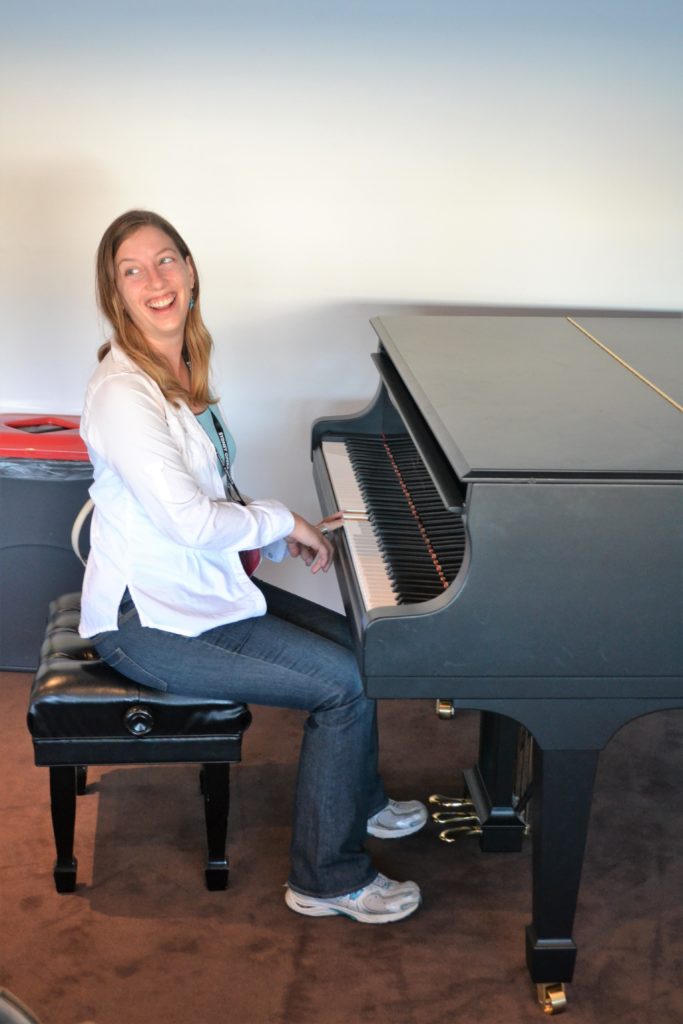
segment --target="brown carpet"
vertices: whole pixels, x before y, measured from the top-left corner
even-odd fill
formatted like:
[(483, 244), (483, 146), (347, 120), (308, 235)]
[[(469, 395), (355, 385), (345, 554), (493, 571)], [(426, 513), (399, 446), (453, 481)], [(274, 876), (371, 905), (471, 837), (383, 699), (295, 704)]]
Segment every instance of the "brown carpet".
[[(524, 927), (530, 914), (530, 854), (482, 855), (474, 838), (452, 847), (437, 841), (435, 826), (399, 842), (371, 841), (378, 866), (391, 876), (415, 878), (424, 890), (424, 906), (412, 919), (386, 927), (362, 926), (340, 918), (315, 920), (298, 917), (284, 906), (282, 885), (287, 875), (290, 808), (301, 721), (299, 713), (255, 708), (254, 724), (244, 740), (245, 762), (233, 770), (233, 798), (229, 835), (232, 883), (225, 893), (208, 893), (203, 886), (204, 832), (196, 769), (183, 766), (91, 769), (89, 794), (79, 798), (76, 843), (80, 881), (76, 894), (57, 896), (51, 878), (53, 855), (46, 769), (35, 768), (24, 718), (30, 675), (0, 673), (0, 754), (2, 765), (0, 861), (2, 957), (0, 983), (26, 1003), (45, 1024), (286, 1024), (469, 1024), (478, 1020), (519, 1024), (543, 1019), (524, 965)], [(648, 1024), (659, 1019), (683, 1022), (683, 714), (676, 712), (644, 718), (622, 730), (602, 755), (576, 926), (579, 959), (565, 1020), (580, 1024)], [(392, 795), (404, 798), (459, 790), (461, 770), (476, 758), (477, 715), (466, 713), (447, 723), (437, 720), (428, 701), (382, 704), (383, 770)]]

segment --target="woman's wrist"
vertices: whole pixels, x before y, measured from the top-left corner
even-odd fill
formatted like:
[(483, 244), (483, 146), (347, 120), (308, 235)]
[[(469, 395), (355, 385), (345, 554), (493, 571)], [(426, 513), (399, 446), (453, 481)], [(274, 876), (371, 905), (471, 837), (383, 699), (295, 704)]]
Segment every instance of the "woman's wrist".
[(291, 532), (284, 538), (287, 543), (293, 543), (299, 541), (302, 527), (304, 528), (309, 525), (300, 515), (294, 512), (291, 512), (294, 522)]

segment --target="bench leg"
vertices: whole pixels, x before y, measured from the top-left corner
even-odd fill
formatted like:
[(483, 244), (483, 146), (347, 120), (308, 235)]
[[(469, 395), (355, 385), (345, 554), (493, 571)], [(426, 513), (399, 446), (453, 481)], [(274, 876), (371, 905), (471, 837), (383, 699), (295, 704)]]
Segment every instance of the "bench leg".
[(205, 873), (207, 890), (224, 890), (228, 885), (229, 867), (226, 851), (227, 827), (229, 811), (229, 779), (230, 765), (226, 763), (205, 763), (202, 770), (202, 787), (204, 798), (205, 815), (208, 847), (208, 860)]
[(77, 861), (73, 856), (77, 783), (77, 769), (73, 766), (50, 766), (50, 777), (51, 812), (57, 857), (54, 868), (53, 875), (57, 892), (61, 893), (74, 892), (76, 885)]

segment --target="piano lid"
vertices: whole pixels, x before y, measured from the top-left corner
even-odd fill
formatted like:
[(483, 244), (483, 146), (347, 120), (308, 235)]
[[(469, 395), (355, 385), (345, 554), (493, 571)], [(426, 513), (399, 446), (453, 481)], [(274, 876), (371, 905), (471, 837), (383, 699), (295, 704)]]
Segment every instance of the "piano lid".
[[(670, 402), (605, 351), (565, 317), (525, 316), (399, 316), (376, 317), (372, 322), (382, 344), (444, 452), (461, 480), (507, 477), (638, 478), (645, 476), (666, 479), (683, 472), (683, 414)], [(647, 366), (654, 367), (657, 387), (666, 392), (670, 370), (683, 360), (681, 317), (605, 317), (605, 345), (618, 354), (622, 336), (627, 354), (621, 357), (647, 378)], [(599, 340), (602, 317), (578, 317), (577, 323)], [(674, 371), (672, 390), (678, 391), (678, 377)]]
[(578, 316), (573, 319), (585, 330), (598, 339), (675, 400), (679, 405), (683, 405), (683, 317), (642, 318), (638, 317), (594, 317)]

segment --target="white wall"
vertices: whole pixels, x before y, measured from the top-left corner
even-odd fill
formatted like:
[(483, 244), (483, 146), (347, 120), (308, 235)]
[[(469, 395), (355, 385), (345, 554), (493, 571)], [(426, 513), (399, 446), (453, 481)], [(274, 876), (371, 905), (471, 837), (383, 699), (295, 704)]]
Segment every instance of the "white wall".
[[(362, 407), (375, 389), (369, 316), (393, 310), (479, 304), (681, 309), (683, 268), (682, 6), (662, 0), (589, 2), (349, 0), (345, 2), (195, 2), (39, 3), (29, 0), (4, 9), (0, 62), (0, 296), (3, 311), (0, 411), (76, 412), (104, 330), (94, 308), (93, 254), (103, 229), (120, 211), (147, 205), (175, 222), (193, 249), (202, 277), (204, 314), (217, 344), (216, 378), (239, 448), (238, 477), (246, 492), (277, 496), (313, 518), (317, 510), (310, 474), (308, 432), (314, 416)], [(333, 580), (313, 584), (296, 565), (277, 577), (331, 604), (337, 601)]]

